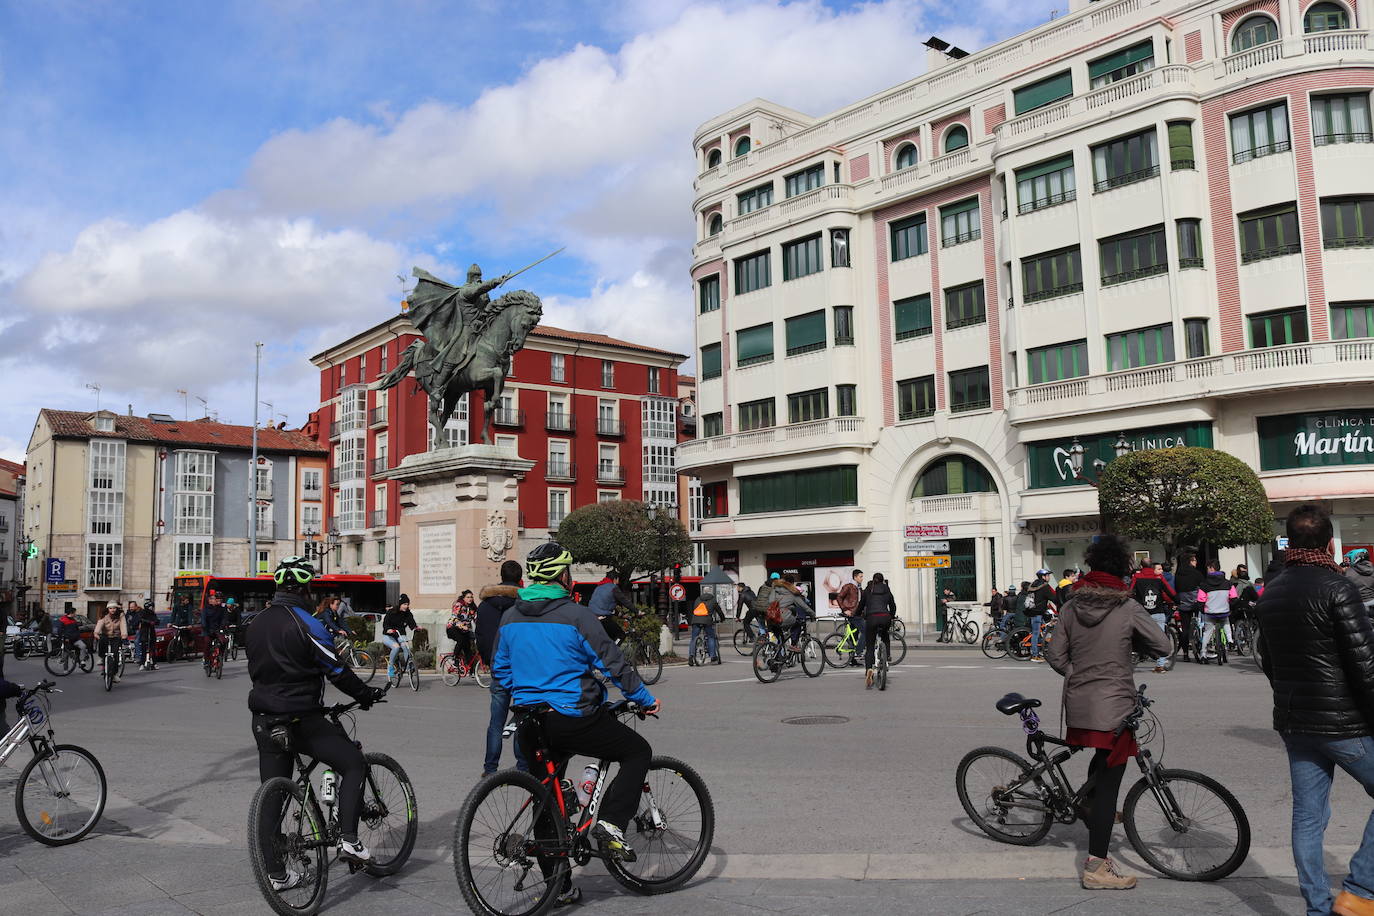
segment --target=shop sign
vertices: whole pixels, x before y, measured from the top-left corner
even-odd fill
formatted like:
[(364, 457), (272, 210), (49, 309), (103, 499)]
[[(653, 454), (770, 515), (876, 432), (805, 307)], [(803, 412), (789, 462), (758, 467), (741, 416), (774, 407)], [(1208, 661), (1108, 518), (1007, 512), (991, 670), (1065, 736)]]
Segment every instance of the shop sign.
[(1257, 418), (1260, 449), (1260, 469), (1265, 470), (1374, 464), (1374, 409), (1292, 414)]
[(951, 557), (947, 555), (940, 555), (936, 556), (905, 556), (905, 569), (942, 568), (951, 568)]
[[(1070, 459), (1074, 436), (1028, 443), (1027, 447), (1030, 489), (1086, 485), (1084, 481), (1075, 480)], [(1135, 451), (1186, 446), (1214, 447), (1210, 421), (1124, 431), (1126, 439)], [(1084, 450), (1084, 475), (1093, 475), (1093, 461), (1099, 458), (1106, 462), (1114, 460), (1119, 431), (1106, 433), (1080, 434), (1076, 437)]]
[(1062, 547), (1047, 547), (1045, 550), (1045, 556), (1058, 556), (1060, 557), (1065, 556), (1066, 552), (1065, 548), (1061, 546)]
[(911, 554), (927, 553), (932, 554), (948, 553), (950, 549), (949, 540), (906, 540), (904, 544), (904, 553)]
[(948, 537), (948, 525), (926, 524), (905, 525), (905, 538), (941, 538)]
[(47, 584), (47, 590), (49, 594), (68, 593), (75, 593), (77, 590), (77, 584), (75, 580), (67, 580), (60, 582)]
[(1090, 537), (1099, 533), (1102, 527), (1099, 516), (1091, 517), (1031, 520), (1030, 529), (1035, 536), (1047, 538), (1063, 538)]

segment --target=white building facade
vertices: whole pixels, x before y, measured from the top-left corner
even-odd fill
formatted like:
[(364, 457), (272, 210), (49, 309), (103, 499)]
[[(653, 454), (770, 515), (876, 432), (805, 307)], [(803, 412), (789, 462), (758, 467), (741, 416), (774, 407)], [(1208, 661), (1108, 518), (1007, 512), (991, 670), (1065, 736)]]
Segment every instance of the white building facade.
[[(828, 567), (887, 572), (909, 619), (930, 618), (936, 589), (948, 585), (965, 600), (1031, 577), (1037, 567), (1076, 567), (1099, 524), (1095, 489), (1072, 475), (1067, 458), (1076, 439), (1091, 459), (1112, 460), (1121, 437), (1136, 448), (1199, 445), (1225, 450), (1257, 469), (1278, 514), (1309, 498), (1329, 503), (1345, 549), (1374, 542), (1374, 145), (1369, 113), (1374, 71), (1370, 0), (1263, 0), (1247, 3), (1083, 2), (1063, 18), (965, 58), (932, 52), (928, 74), (818, 119), (758, 99), (709, 121), (698, 130), (693, 275), (699, 384), (697, 440), (679, 446), (679, 470), (702, 480), (702, 539), (716, 561), (754, 584), (768, 572), (792, 569), (819, 585)], [(952, 566), (943, 570), (904, 569), (909, 526), (945, 525)], [(1222, 552), (1222, 561), (1262, 569), (1268, 547)]]

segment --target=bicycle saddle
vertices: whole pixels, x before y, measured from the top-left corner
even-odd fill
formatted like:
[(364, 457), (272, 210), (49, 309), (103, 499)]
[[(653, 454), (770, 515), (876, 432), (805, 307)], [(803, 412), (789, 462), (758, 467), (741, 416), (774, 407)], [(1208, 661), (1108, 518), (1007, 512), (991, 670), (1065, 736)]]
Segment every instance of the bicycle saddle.
[(1006, 715), (1016, 714), (1025, 709), (1035, 708), (1042, 705), (1039, 699), (1027, 698), (1018, 693), (1013, 692), (1006, 695), (995, 703), (997, 710)]

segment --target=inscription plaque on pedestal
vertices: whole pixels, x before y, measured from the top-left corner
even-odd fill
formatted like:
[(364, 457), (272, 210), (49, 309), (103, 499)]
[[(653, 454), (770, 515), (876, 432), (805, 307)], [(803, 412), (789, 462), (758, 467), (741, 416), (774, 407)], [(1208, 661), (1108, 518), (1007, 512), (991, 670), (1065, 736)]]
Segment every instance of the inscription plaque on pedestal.
[(417, 576), (418, 585), (417, 592), (423, 594), (450, 594), (456, 592), (456, 524), (418, 525)]

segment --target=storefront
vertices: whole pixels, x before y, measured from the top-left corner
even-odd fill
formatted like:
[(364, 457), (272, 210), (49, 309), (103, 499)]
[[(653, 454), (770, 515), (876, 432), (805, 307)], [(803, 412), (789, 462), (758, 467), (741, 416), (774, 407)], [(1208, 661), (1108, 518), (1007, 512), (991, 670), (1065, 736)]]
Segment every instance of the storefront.
[(836, 596), (841, 587), (851, 579), (855, 561), (852, 549), (825, 553), (805, 553), (765, 554), (765, 565), (768, 574), (777, 573), (781, 575), (794, 574), (804, 594), (822, 616), (836, 612)]
[(1109, 463), (1116, 458), (1119, 440), (1123, 438), (1132, 451), (1190, 446), (1213, 448), (1212, 424), (1208, 422), (1192, 422), (1150, 428), (1079, 435), (1032, 442), (1027, 445), (1028, 485), (1031, 489), (1083, 486), (1085, 482), (1075, 476), (1071, 460), (1075, 443), (1083, 447), (1083, 474), (1095, 476), (1094, 461)]

